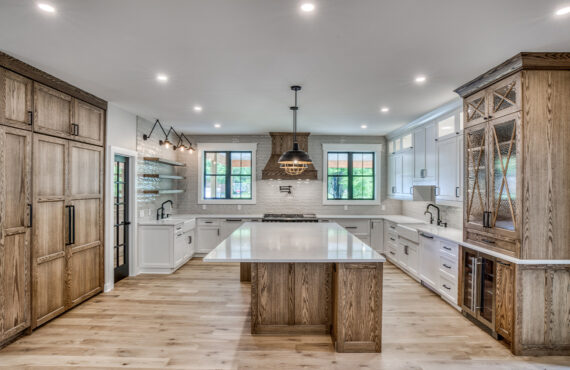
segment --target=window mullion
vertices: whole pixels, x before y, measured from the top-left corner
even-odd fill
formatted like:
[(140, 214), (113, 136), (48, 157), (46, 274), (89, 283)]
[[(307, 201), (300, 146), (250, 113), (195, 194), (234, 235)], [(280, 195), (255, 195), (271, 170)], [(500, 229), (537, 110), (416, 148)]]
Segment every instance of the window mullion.
[(231, 196), (231, 152), (225, 152), (226, 154), (226, 171), (225, 175), (226, 181), (225, 180), (226, 190), (226, 199), (232, 199)]
[(351, 200), (353, 199), (353, 178), (352, 173), (353, 165), (352, 161), (353, 157), (352, 156), (353, 152), (348, 152), (348, 199)]

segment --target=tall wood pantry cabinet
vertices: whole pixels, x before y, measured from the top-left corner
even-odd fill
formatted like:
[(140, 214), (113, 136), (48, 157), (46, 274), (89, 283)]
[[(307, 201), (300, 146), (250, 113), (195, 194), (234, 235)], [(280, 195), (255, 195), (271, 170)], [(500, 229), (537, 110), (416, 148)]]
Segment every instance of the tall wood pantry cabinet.
[[(494, 272), (494, 332), (510, 342), (514, 354), (541, 355), (570, 353), (570, 262), (570, 140), (570, 53), (521, 53), (455, 90), (464, 100), (465, 129), (464, 134), (464, 241), (511, 258), (513, 262), (497, 259)], [(469, 271), (464, 263), (462, 272), (464, 280)]]
[(0, 348), (23, 333), (42, 324), (100, 292), (103, 286), (104, 172), (104, 142), (106, 102), (0, 52)]

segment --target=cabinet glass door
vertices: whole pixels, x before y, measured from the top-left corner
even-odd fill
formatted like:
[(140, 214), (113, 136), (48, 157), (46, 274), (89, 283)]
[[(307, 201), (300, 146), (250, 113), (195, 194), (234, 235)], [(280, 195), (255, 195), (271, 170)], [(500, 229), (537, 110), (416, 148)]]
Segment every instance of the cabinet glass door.
[(479, 318), (480, 318), (494, 329), (494, 307), (495, 285), (494, 268), (495, 260), (489, 259), (482, 257), (484, 258), (479, 258), (479, 267), (481, 270), (480, 277), (479, 308)]
[(485, 120), (487, 112), (487, 92), (483, 90), (465, 99), (464, 101), (465, 123), (469, 125), (473, 125), (481, 122)]
[(516, 114), (505, 117), (490, 124), (490, 133), (489, 137), (491, 150), (489, 163), (493, 166), (489, 172), (491, 193), (489, 210), (492, 214), (490, 226), (496, 229), (508, 230), (514, 232), (516, 228), (517, 196), (516, 190), (517, 186), (516, 180), (517, 174), (517, 124), (518, 120)]
[(466, 223), (482, 227), (483, 225), (483, 215), (486, 210), (487, 200), (487, 177), (486, 166), (487, 162), (486, 153), (486, 124), (482, 124), (467, 131), (465, 137), (465, 166), (464, 170), (466, 179), (465, 184), (467, 186), (466, 193), (467, 198), (465, 201), (466, 213)]
[(469, 250), (464, 249), (463, 258), (463, 277), (462, 298), (463, 300), (462, 305), (464, 309), (474, 315), (476, 310), (476, 297), (475, 293), (477, 288), (476, 287), (476, 265), (477, 255)]
[(490, 100), (491, 110), (490, 114), (492, 118), (496, 118), (511, 113), (520, 109), (520, 100), (521, 96), (520, 91), (520, 75), (516, 75), (491, 87), (490, 90), (491, 95)]

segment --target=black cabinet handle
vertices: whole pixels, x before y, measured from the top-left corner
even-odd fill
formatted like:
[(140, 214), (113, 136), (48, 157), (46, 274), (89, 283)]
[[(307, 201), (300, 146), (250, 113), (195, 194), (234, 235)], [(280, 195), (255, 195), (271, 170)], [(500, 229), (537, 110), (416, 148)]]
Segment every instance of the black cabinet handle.
[(481, 239), (483, 242), (491, 244), (495, 244), (496, 242), (493, 240), (485, 239)]
[(408, 247), (406, 244), (404, 247), (404, 252), (407, 256), (408, 254)]
[(390, 250), (390, 254), (395, 255), (395, 253), (391, 251)]
[(345, 229), (357, 229), (357, 227), (355, 226), (346, 226)]
[(420, 233), (420, 234), (422, 237), (430, 239), (434, 239), (434, 237), (432, 236), (427, 235), (423, 233)]
[(33, 208), (32, 204), (28, 204), (29, 210), (29, 222), (28, 227), (30, 227), (31, 228), (33, 224)]
[(497, 260), (496, 262), (501, 265), (506, 266), (511, 266), (511, 264), (509, 263), (505, 263)]
[(191, 244), (192, 242), (192, 237), (190, 234), (188, 237), (188, 244)]
[(452, 289), (445, 284), (443, 284), (443, 287), (448, 290), (450, 290)]
[(76, 128), (75, 135), (78, 136), (79, 136), (79, 126), (77, 123), (75, 126)]
[(451, 248), (444, 246), (443, 245), (443, 249), (450, 251), (453, 250)]
[(73, 205), (71, 205), (72, 213), (72, 220), (73, 224), (72, 228), (73, 236), (72, 240), (72, 244), (75, 244), (76, 240), (76, 235), (75, 231), (76, 223), (75, 210), (75, 206)]
[(460, 197), (458, 193), (458, 192), (460, 188), (458, 185), (455, 190), (455, 195), (457, 198)]
[(66, 205), (65, 208), (67, 208), (68, 212), (68, 239), (66, 245), (71, 245), (72, 243), (72, 230), (71, 232), (72, 226), (72, 214), (71, 205)]
[(390, 240), (395, 241), (395, 239), (391, 237), (390, 236)]
[(33, 125), (34, 112), (32, 111), (28, 111), (29, 117), (29, 125)]
[(217, 232), (217, 236), (220, 236), (220, 230), (218, 227)]
[(451, 266), (447, 265), (448, 264), (443, 264), (444, 267), (448, 269), (451, 269)]
[(391, 229), (396, 229), (396, 226), (390, 226)]

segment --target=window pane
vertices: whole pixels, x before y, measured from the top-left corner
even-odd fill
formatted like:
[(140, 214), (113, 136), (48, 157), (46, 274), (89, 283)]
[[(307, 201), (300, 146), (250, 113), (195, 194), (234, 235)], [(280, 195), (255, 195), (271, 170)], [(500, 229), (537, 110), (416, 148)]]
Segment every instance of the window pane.
[(363, 166), (362, 160), (363, 154), (361, 153), (353, 153), (352, 158), (352, 163), (353, 169), (352, 174), (355, 175), (362, 175), (362, 169), (363, 171), (362, 164)]
[(216, 170), (215, 174), (222, 174), (220, 175), (226, 174), (226, 153), (224, 152), (217, 152), (216, 155), (216, 161), (215, 166)]
[(371, 176), (367, 177), (353, 177), (353, 199), (374, 199), (374, 178)]
[(251, 175), (252, 171), (252, 152), (231, 152), (231, 175)]
[(204, 195), (204, 199), (225, 198), (225, 190), (226, 192), (225, 185), (226, 181), (225, 180), (225, 176), (219, 176), (211, 175), (213, 176), (205, 175)]
[(231, 155), (231, 173), (232, 175), (237, 174), (241, 174), (242, 166), (242, 153), (238, 152), (232, 152)]
[(215, 170), (216, 154), (215, 152), (206, 152), (205, 155), (205, 174), (215, 174)]
[(372, 153), (363, 153), (362, 156), (362, 174), (364, 175), (373, 176), (374, 174), (374, 154)]
[[(225, 176), (216, 176), (216, 198), (226, 198), (226, 180)], [(224, 167), (225, 169), (225, 164)]]
[(251, 199), (251, 176), (231, 176), (231, 198), (236, 199)]
[(328, 153), (328, 175), (348, 175), (348, 153)]
[(328, 199), (348, 199), (348, 177), (342, 176), (333, 176), (328, 178), (328, 189), (327, 193)]

